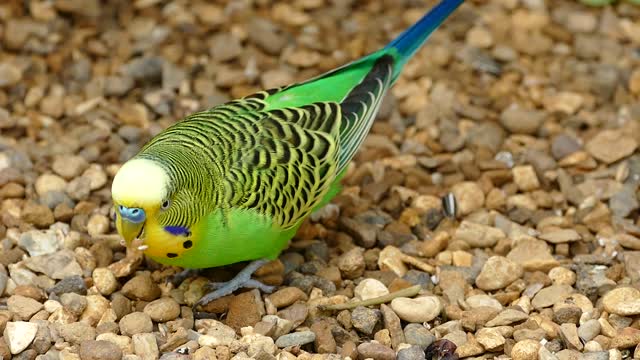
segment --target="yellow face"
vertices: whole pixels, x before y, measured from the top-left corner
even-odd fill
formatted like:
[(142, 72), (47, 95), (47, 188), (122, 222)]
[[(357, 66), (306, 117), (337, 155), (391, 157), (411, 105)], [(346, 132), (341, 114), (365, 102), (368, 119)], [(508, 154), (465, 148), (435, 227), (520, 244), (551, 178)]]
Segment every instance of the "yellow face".
[(164, 169), (153, 161), (145, 159), (133, 159), (123, 165), (116, 175), (112, 185), (112, 195), (116, 216), (116, 227), (118, 232), (128, 244), (141, 235), (149, 219), (154, 219), (160, 210), (171, 205), (166, 197), (169, 179)]

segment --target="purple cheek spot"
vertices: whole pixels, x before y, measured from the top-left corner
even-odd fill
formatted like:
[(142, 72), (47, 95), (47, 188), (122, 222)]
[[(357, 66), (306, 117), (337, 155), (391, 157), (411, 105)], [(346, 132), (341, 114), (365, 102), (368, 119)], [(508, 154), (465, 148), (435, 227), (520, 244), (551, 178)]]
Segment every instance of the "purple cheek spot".
[(178, 236), (189, 236), (192, 234), (191, 233), (188, 228), (180, 226), (165, 226), (164, 229), (166, 231), (173, 235)]

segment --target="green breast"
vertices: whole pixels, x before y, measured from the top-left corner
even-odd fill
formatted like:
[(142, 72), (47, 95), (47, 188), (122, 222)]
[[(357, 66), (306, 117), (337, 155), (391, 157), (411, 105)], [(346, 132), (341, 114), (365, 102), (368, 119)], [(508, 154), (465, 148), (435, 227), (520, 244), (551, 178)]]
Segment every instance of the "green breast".
[(193, 247), (175, 259), (164, 258), (155, 260), (164, 264), (194, 269), (199, 268), (206, 268), (222, 266), (244, 261), (266, 258), (275, 259), (288, 244), (289, 240), (294, 236), (299, 226), (286, 230), (281, 230), (267, 218), (250, 209), (230, 209), (224, 217), (222, 210), (217, 210), (204, 217), (193, 229), (192, 234)]

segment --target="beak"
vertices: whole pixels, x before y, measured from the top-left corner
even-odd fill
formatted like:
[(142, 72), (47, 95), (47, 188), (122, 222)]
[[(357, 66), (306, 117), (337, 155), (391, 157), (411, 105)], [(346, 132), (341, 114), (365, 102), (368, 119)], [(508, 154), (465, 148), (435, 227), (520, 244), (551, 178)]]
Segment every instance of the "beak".
[(122, 236), (129, 246), (133, 240), (140, 236), (144, 227), (144, 222), (134, 223), (126, 219), (124, 219), (119, 214), (117, 217), (116, 225), (118, 233)]
[(118, 232), (124, 239), (129, 246), (133, 240), (140, 236), (143, 230), (146, 218), (146, 215), (143, 209), (137, 208), (128, 208), (121, 205), (117, 207), (116, 213), (117, 217), (116, 222), (116, 227)]

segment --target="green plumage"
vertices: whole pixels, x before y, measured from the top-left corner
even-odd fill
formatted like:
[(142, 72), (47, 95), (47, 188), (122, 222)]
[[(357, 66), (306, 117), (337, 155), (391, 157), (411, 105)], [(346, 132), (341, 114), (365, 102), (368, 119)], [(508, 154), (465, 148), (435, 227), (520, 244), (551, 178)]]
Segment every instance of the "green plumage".
[[(260, 258), (276, 258), (308, 215), (329, 201), (339, 190), (339, 182), (348, 164), (365, 138), (374, 120), (385, 93), (398, 77), (403, 66), (429, 35), (463, 0), (445, 0), (416, 24), (383, 49), (356, 61), (303, 83), (260, 92), (186, 117), (151, 140), (135, 158), (151, 160), (162, 167), (168, 175), (167, 192), (172, 205), (145, 225), (144, 236), (154, 259), (163, 263), (193, 268), (211, 267)], [(168, 226), (189, 229), (189, 246), (179, 251), (167, 250), (168, 256), (159, 255), (158, 244), (171, 248), (185, 239), (181, 236), (170, 235), (164, 231)]]

